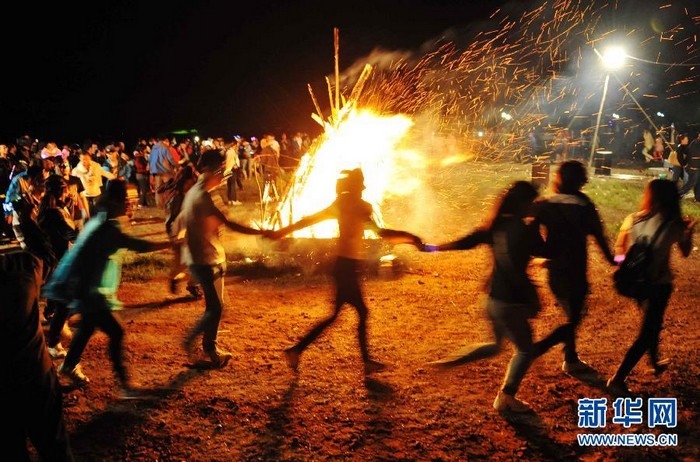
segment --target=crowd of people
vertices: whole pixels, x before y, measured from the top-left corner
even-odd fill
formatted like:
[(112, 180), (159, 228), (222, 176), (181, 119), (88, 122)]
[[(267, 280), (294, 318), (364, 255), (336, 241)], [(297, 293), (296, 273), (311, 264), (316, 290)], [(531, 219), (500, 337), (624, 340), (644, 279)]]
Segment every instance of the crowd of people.
[(643, 135), (643, 141), (640, 146), (641, 156), (649, 165), (660, 167), (669, 171), (666, 175), (678, 186), (681, 197), (693, 199), (700, 202), (700, 132), (693, 140), (688, 133), (678, 133), (675, 138), (667, 141), (661, 133), (653, 136), (651, 130), (645, 129)]
[[(34, 387), (42, 387), (43, 413), (51, 413), (42, 425), (29, 417), (22, 428), (12, 434), (12, 445), (19, 461), (28, 436), (42, 458), (71, 461), (57, 377), (64, 377), (75, 387), (85, 387), (90, 380), (80, 367), (80, 358), (96, 328), (109, 336), (109, 356), (124, 399), (141, 399), (141, 393), (132, 387), (122, 353), (124, 332), (117, 315), (120, 268), (119, 248), (143, 252), (171, 249), (175, 251), (171, 283), (174, 288), (183, 269), (189, 271), (192, 296), (204, 299), (204, 314), (185, 334), (181, 347), (197, 366), (211, 368), (223, 368), (233, 356), (218, 346), (217, 334), (225, 303), (226, 258), (219, 231), (222, 227), (234, 232), (274, 239), (326, 219), (337, 220), (340, 232), (333, 276), (337, 294), (331, 315), (283, 352), (288, 365), (297, 372), (302, 353), (333, 323), (344, 304), (352, 305), (359, 313), (358, 338), (366, 375), (383, 370), (385, 365), (369, 353), (366, 324), (369, 313), (358, 277), (363, 257), (363, 230), (372, 228), (382, 238), (394, 244), (409, 244), (425, 252), (464, 250), (483, 244), (492, 248), (492, 267), (486, 311), (493, 325), (494, 342), (475, 345), (453, 364), (461, 364), (496, 355), (505, 339), (512, 342), (516, 349), (492, 407), (503, 412), (530, 412), (530, 406), (515, 395), (531, 364), (557, 344), (564, 344), (563, 371), (570, 374), (586, 373), (592, 367), (577, 354), (576, 333), (584, 314), (588, 292), (588, 236), (592, 236), (611, 266), (618, 264), (633, 243), (653, 238), (649, 296), (636, 300), (645, 311), (641, 331), (608, 383), (611, 393), (630, 395), (624, 380), (646, 351), (656, 372), (661, 374), (670, 363), (659, 355), (659, 335), (672, 290), (671, 249), (676, 244), (686, 258), (690, 252), (695, 221), (681, 216), (679, 190), (672, 180), (656, 179), (647, 184), (639, 211), (627, 217), (612, 249), (593, 201), (581, 191), (588, 179), (586, 166), (576, 160), (560, 163), (553, 185), (554, 194), (542, 198), (531, 182), (517, 181), (503, 193), (486, 223), (461, 239), (435, 246), (408, 232), (381, 228), (372, 220), (371, 205), (363, 200), (364, 178), (361, 170), (342, 171), (336, 187), (337, 198), (329, 207), (277, 231), (260, 230), (229, 220), (212, 198), (212, 192), (226, 181), (229, 203), (234, 203), (240, 177), (251, 174), (244, 160), (261, 159), (252, 168), (260, 168), (262, 176), (273, 176), (280, 165), (274, 138), (268, 138), (260, 152), (247, 159), (244, 140), (235, 138), (228, 144), (216, 140), (202, 145), (199, 153), (185, 142), (180, 151), (165, 137), (126, 156), (119, 144), (106, 146), (103, 165), (92, 146), (80, 153), (45, 155), (19, 173), (13, 166), (5, 202), (12, 233), (31, 257), (36, 284), (15, 298), (35, 348), (13, 347), (13, 361), (41, 363)], [(154, 192), (155, 205), (168, 209), (166, 241), (149, 241), (130, 236), (121, 229), (121, 219), (127, 212), (127, 182), (133, 179), (139, 187), (139, 204), (149, 206), (148, 190)], [(548, 259), (549, 287), (568, 320), (539, 341), (534, 341), (530, 322), (540, 311), (539, 295), (526, 270), (534, 256)], [(80, 313), (80, 323), (66, 350), (59, 341), (69, 313)], [(47, 299), (44, 316), (49, 322), (45, 343), (41, 334), (38, 298)], [(25, 396), (26, 381), (9, 381), (6, 395)], [(3, 339), (26, 343), (27, 335), (18, 331), (3, 333)], [(2, 277), (4, 283), (20, 275), (9, 270)], [(64, 358), (57, 369), (50, 360)], [(194, 346), (201, 336), (201, 352)], [(16, 318), (3, 313), (3, 321)], [(75, 166), (69, 159), (78, 154)]]
[[(235, 186), (242, 187), (241, 178), (261, 176), (266, 181), (273, 181), (283, 168), (292, 167), (311, 141), (299, 134), (289, 141), (284, 135), (278, 143), (273, 135), (249, 141), (237, 136), (227, 143), (222, 138), (176, 143), (167, 136), (149, 141), (141, 140), (129, 155), (121, 143), (58, 147), (53, 141), (41, 146), (27, 135), (10, 146), (0, 144), (0, 183), (4, 215), (0, 230), (3, 242), (10, 243), (0, 257), (0, 279), (7, 302), (0, 316), (7, 357), (2, 367), (12, 376), (0, 382), (8, 415), (20, 416), (12, 431), (4, 433), (0, 443), (11, 460), (28, 460), (26, 441), (28, 437), (43, 460), (72, 460), (63, 414), (62, 391), (58, 376), (66, 378), (75, 388), (91, 382), (80, 366), (81, 356), (97, 328), (109, 337), (109, 356), (124, 399), (139, 398), (139, 393), (132, 388), (123, 358), (123, 328), (115, 312), (121, 305), (116, 295), (119, 287), (121, 270), (120, 248), (141, 252), (172, 249), (175, 255), (170, 280), (171, 291), (175, 292), (186, 267), (190, 274), (187, 289), (195, 299), (204, 297), (206, 308), (200, 322), (192, 328), (185, 347), (192, 354), (194, 339), (201, 334), (204, 362), (209, 367), (223, 367), (231, 355), (216, 348), (216, 336), (223, 306), (223, 281), (225, 257), (217, 235), (220, 224), (249, 235), (263, 232), (230, 221), (215, 207), (209, 192), (227, 178), (236, 181), (228, 192), (229, 204), (235, 205)], [(169, 239), (155, 242), (135, 238), (121, 231), (121, 223), (131, 207), (155, 206), (167, 210), (166, 231)], [(72, 313), (80, 316), (78, 328), (72, 334), (65, 324)], [(127, 198), (130, 189), (137, 189), (138, 199), (134, 205)], [(71, 341), (67, 350), (60, 341), (63, 336)], [(52, 360), (65, 359), (57, 369)], [(15, 241), (23, 252), (13, 251)]]
[[(44, 176), (55, 173), (63, 176), (69, 183), (71, 189), (77, 189), (80, 197), (74, 195), (75, 203), (71, 204), (78, 227), (89, 217), (107, 181), (116, 178), (135, 186), (138, 196), (138, 207), (152, 206), (165, 207), (165, 200), (170, 193), (163, 191), (163, 185), (175, 176), (182, 166), (195, 164), (202, 150), (216, 148), (225, 152), (228, 183), (227, 196), (229, 205), (240, 205), (236, 191), (243, 188), (244, 180), (258, 176), (269, 179), (277, 177), (280, 171), (294, 168), (303, 154), (309, 150), (312, 140), (307, 133), (297, 132), (290, 138), (283, 132), (279, 138), (273, 134), (266, 134), (259, 139), (254, 136), (247, 138), (236, 135), (228, 139), (221, 137), (202, 139), (185, 137), (179, 140), (170, 135), (147, 139), (141, 139), (128, 149), (123, 141), (100, 143), (87, 141), (83, 144), (65, 144), (60, 147), (55, 141), (41, 142), (26, 135), (10, 144), (0, 144), (0, 198), (5, 204), (5, 216), (11, 215), (11, 203), (16, 199), (17, 189), (10, 189), (12, 179), (34, 166), (40, 166), (44, 171)], [(12, 236), (6, 225), (0, 233), (6, 237)]]

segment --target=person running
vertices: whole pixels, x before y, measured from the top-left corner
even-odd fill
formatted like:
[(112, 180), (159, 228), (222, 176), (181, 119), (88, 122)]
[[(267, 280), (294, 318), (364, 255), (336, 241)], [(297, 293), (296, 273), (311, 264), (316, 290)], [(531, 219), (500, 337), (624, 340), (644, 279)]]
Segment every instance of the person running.
[(653, 244), (650, 271), (651, 285), (646, 298), (638, 302), (644, 313), (640, 331), (614, 375), (607, 382), (608, 389), (614, 393), (624, 395), (630, 394), (625, 382), (626, 378), (644, 354), (648, 352), (653, 369), (657, 375), (666, 370), (669, 364), (668, 360), (659, 358), (659, 339), (663, 324), (664, 313), (668, 305), (673, 288), (673, 274), (670, 268), (670, 257), (672, 245), (677, 244), (683, 257), (688, 257), (692, 249), (692, 236), (697, 220), (682, 218), (677, 187), (673, 181), (657, 179), (647, 183), (639, 211), (626, 217), (621, 227), (616, 244), (616, 255), (623, 256), (634, 243), (644, 240), (650, 243), (654, 236), (659, 233)]
[(612, 265), (616, 264), (595, 205), (581, 190), (588, 180), (586, 168), (580, 161), (564, 161), (557, 170), (553, 188), (555, 194), (535, 203), (535, 214), (538, 222), (546, 228), (546, 255), (549, 259), (548, 264), (548, 283), (558, 303), (563, 309), (567, 317), (567, 322), (553, 330), (549, 335), (538, 343), (538, 355), (543, 354), (556, 344), (564, 342), (564, 361), (561, 368), (564, 372), (573, 374), (589, 371), (589, 365), (580, 359), (576, 347), (576, 332), (585, 310), (585, 302), (589, 289), (587, 272), (588, 260), (588, 235), (593, 236), (608, 262)]
[(533, 203), (538, 194), (534, 185), (525, 181), (516, 181), (503, 195), (494, 208), (493, 215), (489, 222), (461, 239), (440, 245), (426, 245), (423, 250), (430, 252), (471, 249), (481, 244), (489, 245), (492, 249), (493, 259), (493, 269), (489, 284), (489, 290), (486, 310), (491, 322), (495, 338), (494, 343), (474, 345), (459, 362), (467, 362), (496, 355), (499, 351), (503, 339), (507, 338), (515, 345), (516, 351), (509, 364), (503, 384), (496, 397), (493, 406), (498, 412), (527, 412), (531, 410), (528, 403), (515, 397), (521, 382), (535, 356), (531, 328), (529, 320), (537, 315), (541, 307), (536, 288), (527, 275), (527, 269), (531, 256), (539, 254), (543, 244), (537, 225), (532, 222), (528, 224), (526, 219), (531, 212)]
[(365, 374), (376, 372), (384, 369), (385, 365), (371, 358), (369, 352), (367, 338), (367, 327), (368, 309), (365, 303), (359, 279), (359, 271), (362, 260), (363, 238), (365, 229), (373, 230), (383, 239), (393, 243), (411, 243), (420, 248), (423, 242), (418, 237), (406, 232), (380, 228), (372, 218), (372, 206), (362, 199), (362, 192), (365, 188), (363, 172), (359, 169), (343, 170), (336, 186), (337, 198), (330, 206), (275, 232), (272, 238), (277, 239), (295, 231), (329, 219), (337, 219), (339, 227), (339, 236), (337, 254), (333, 272), (336, 290), (336, 297), (332, 314), (312, 328), (298, 343), (284, 351), (287, 362), (293, 371), (297, 371), (300, 357), (307, 347), (327, 328), (334, 323), (343, 305), (347, 302), (357, 310), (359, 316), (358, 335)]
[(235, 232), (250, 235), (265, 235), (265, 231), (244, 226), (229, 220), (214, 203), (211, 194), (214, 189), (220, 186), (224, 179), (223, 175), (225, 158), (219, 149), (211, 149), (202, 153), (197, 165), (200, 174), (196, 182), (185, 195), (177, 227), (185, 232), (183, 252), (183, 261), (189, 268), (190, 272), (199, 283), (204, 294), (205, 302), (205, 312), (196, 324), (185, 337), (183, 346), (189, 357), (193, 356), (194, 340), (202, 334), (202, 348), (209, 367), (217, 368), (224, 367), (231, 358), (231, 353), (217, 349), (217, 338), (224, 302), (224, 278), (226, 267), (226, 255), (219, 236), (220, 228), (224, 226)]
[(123, 248), (141, 252), (148, 252), (170, 248), (170, 241), (153, 242), (126, 235), (121, 229), (119, 218), (127, 213), (127, 194), (126, 183), (122, 180), (113, 179), (108, 184), (96, 207), (97, 214), (89, 220), (71, 248), (64, 256), (44, 288), (44, 294), (48, 299), (69, 301), (72, 310), (80, 314), (81, 320), (71, 342), (64, 361), (58, 369), (59, 374), (69, 379), (75, 387), (80, 387), (89, 383), (89, 378), (81, 371), (80, 362), (83, 351), (97, 328), (103, 331), (109, 338), (109, 355), (121, 389), (121, 397), (125, 399), (137, 398), (140, 393), (131, 386), (123, 356), (123, 341), (124, 331), (114, 311), (121, 309), (121, 303), (116, 297), (120, 281), (121, 263), (118, 251)]

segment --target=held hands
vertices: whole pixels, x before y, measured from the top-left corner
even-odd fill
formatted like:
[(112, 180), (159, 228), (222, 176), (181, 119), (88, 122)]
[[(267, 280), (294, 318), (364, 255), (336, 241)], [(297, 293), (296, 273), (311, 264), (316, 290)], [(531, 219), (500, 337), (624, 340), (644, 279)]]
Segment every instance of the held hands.
[(288, 231), (284, 230), (285, 229), (281, 229), (279, 230), (262, 230), (261, 234), (265, 239), (274, 240), (278, 240), (282, 238), (288, 234)]
[(278, 234), (276, 231), (270, 230), (261, 230), (260, 234), (261, 234), (263, 238), (272, 240), (276, 240), (279, 239)]
[(420, 250), (425, 246), (421, 238), (409, 232), (385, 229), (381, 229), (378, 233), (381, 238), (392, 244), (409, 244), (413, 245)]

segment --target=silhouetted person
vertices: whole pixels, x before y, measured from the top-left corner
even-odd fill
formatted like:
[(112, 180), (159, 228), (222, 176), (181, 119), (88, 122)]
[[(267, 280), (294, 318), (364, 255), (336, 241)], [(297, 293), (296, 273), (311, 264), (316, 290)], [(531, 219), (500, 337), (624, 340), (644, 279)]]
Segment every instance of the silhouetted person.
[(30, 248), (26, 251), (17, 251), (0, 254), (0, 292), (2, 299), (0, 306), (0, 368), (3, 372), (0, 381), (0, 446), (3, 460), (24, 462), (30, 460), (27, 444), (27, 438), (43, 461), (73, 461), (73, 456), (69, 444), (64, 415), (62, 394), (56, 372), (45, 345), (45, 339), (40, 324), (40, 315), (38, 302), (44, 262), (32, 253)]
[(648, 291), (649, 296), (638, 302), (644, 313), (640, 332), (614, 375), (608, 382), (608, 388), (616, 394), (630, 394), (624, 381), (646, 351), (649, 353), (651, 365), (658, 375), (668, 368), (669, 361), (660, 359), (658, 351), (660, 333), (662, 329), (664, 315), (673, 289), (673, 274), (670, 268), (670, 253), (674, 244), (678, 244), (683, 257), (688, 257), (692, 249), (692, 234), (697, 220), (682, 219), (676, 185), (672, 181), (656, 179), (651, 181), (646, 187), (639, 211), (628, 216), (622, 224), (616, 245), (616, 253), (623, 256), (636, 241), (645, 240), (650, 243), (653, 236), (660, 230), (658, 237), (654, 242), (650, 270), (651, 286)]
[(546, 255), (549, 259), (548, 266), (548, 277), (549, 285), (558, 303), (563, 309), (567, 317), (567, 323), (557, 328), (538, 344), (538, 354), (542, 354), (558, 343), (564, 342), (564, 359), (562, 370), (568, 373), (582, 372), (589, 369), (588, 365), (579, 358), (576, 346), (576, 331), (582, 319), (589, 287), (587, 272), (588, 262), (588, 236), (592, 235), (610, 264), (615, 265), (614, 257), (610, 249), (599, 215), (593, 202), (580, 190), (588, 180), (586, 168), (581, 162), (572, 160), (562, 163), (556, 173), (553, 187), (555, 194), (535, 204), (537, 221), (546, 228)]
[(679, 190), (680, 196), (685, 196), (691, 192), (696, 202), (700, 202), (700, 134), (698, 134), (696, 138), (688, 145), (686, 170), (688, 177), (687, 181)]
[(498, 353), (503, 339), (507, 338), (515, 345), (516, 351), (509, 364), (504, 383), (492, 406), (499, 411), (530, 412), (529, 404), (515, 397), (521, 382), (534, 357), (532, 330), (528, 320), (535, 317), (541, 307), (535, 286), (528, 277), (527, 269), (531, 256), (538, 253), (543, 243), (536, 224), (526, 224), (526, 217), (532, 210), (532, 204), (537, 196), (537, 189), (530, 182), (518, 181), (509, 188), (495, 207), (490, 223), (455, 241), (435, 246), (426, 244), (424, 251), (468, 250), (484, 243), (492, 248), (493, 269), (489, 284), (489, 295), (486, 308), (494, 331), (494, 343), (477, 345), (461, 362), (466, 362), (492, 356)]
[(358, 334), (364, 369), (367, 374), (382, 370), (386, 366), (370, 358), (367, 340), (367, 327), (368, 309), (364, 300), (360, 284), (359, 273), (363, 257), (363, 238), (365, 229), (374, 230), (381, 238), (397, 243), (411, 243), (419, 247), (422, 245), (420, 239), (406, 232), (380, 228), (372, 218), (372, 206), (362, 199), (362, 192), (365, 188), (363, 174), (360, 169), (342, 171), (336, 186), (337, 198), (329, 207), (317, 213), (304, 218), (274, 233), (274, 238), (280, 238), (295, 231), (329, 219), (337, 219), (339, 228), (338, 248), (333, 273), (336, 290), (336, 297), (332, 314), (312, 328), (297, 344), (285, 350), (286, 359), (290, 367), (296, 371), (302, 353), (325, 329), (334, 323), (343, 305), (347, 303), (353, 306), (359, 315)]

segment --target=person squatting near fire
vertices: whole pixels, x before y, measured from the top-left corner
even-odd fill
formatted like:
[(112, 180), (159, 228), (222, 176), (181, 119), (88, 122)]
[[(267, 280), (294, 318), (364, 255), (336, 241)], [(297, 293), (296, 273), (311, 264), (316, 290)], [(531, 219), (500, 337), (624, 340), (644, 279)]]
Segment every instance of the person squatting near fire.
[(121, 388), (121, 399), (131, 399), (140, 397), (139, 391), (132, 388), (123, 357), (123, 344), (124, 330), (114, 312), (121, 309), (121, 303), (116, 297), (120, 282), (121, 270), (121, 249), (128, 249), (140, 252), (148, 252), (170, 248), (170, 241), (154, 242), (129, 236), (122, 231), (119, 219), (127, 213), (127, 190), (125, 181), (115, 179), (110, 181), (96, 206), (97, 213), (87, 223), (73, 245), (64, 256), (53, 274), (43, 289), (43, 294), (47, 299), (58, 300), (68, 303), (72, 310), (80, 314), (80, 322), (71, 342), (64, 361), (58, 369), (59, 374), (66, 377), (76, 386), (84, 386), (90, 381), (80, 368), (80, 357), (97, 327), (109, 337), (109, 356)]
[(674, 181), (655, 179), (647, 184), (639, 211), (626, 217), (620, 229), (616, 244), (616, 254), (623, 257), (632, 245), (643, 240), (652, 245), (650, 271), (651, 285), (643, 298), (637, 301), (643, 312), (643, 318), (639, 334), (626, 353), (622, 362), (613, 376), (607, 381), (607, 388), (612, 393), (620, 395), (630, 395), (625, 380), (644, 354), (648, 352), (651, 365), (656, 375), (663, 373), (668, 367), (669, 361), (659, 357), (659, 344), (664, 315), (673, 289), (673, 274), (670, 268), (671, 247), (677, 243), (683, 257), (688, 257), (692, 249), (692, 236), (697, 220), (681, 217), (680, 198)]
[(298, 343), (284, 351), (287, 362), (292, 370), (297, 371), (301, 354), (327, 328), (334, 323), (343, 305), (347, 303), (353, 306), (359, 315), (358, 332), (360, 347), (365, 374), (382, 371), (386, 366), (370, 357), (367, 339), (367, 329), (368, 309), (365, 303), (360, 284), (359, 273), (363, 256), (363, 238), (365, 229), (373, 230), (383, 239), (395, 244), (408, 243), (420, 248), (423, 244), (420, 238), (407, 232), (380, 228), (372, 218), (372, 206), (362, 199), (362, 192), (365, 188), (363, 172), (359, 169), (341, 171), (341, 176), (336, 185), (337, 198), (329, 207), (275, 232), (272, 238), (277, 239), (295, 231), (329, 219), (337, 219), (339, 228), (339, 235), (337, 255), (333, 271), (336, 292), (336, 296), (332, 314), (312, 328)]
[(197, 165), (200, 174), (196, 182), (185, 195), (181, 212), (176, 221), (179, 236), (184, 232), (184, 243), (182, 255), (183, 262), (187, 265), (191, 273), (201, 286), (205, 300), (205, 312), (183, 340), (183, 347), (191, 359), (194, 355), (193, 350), (195, 339), (201, 334), (205, 360), (194, 364), (204, 367), (220, 368), (226, 365), (233, 355), (217, 348), (217, 338), (224, 302), (224, 278), (226, 267), (226, 255), (219, 235), (221, 226), (242, 234), (253, 235), (262, 235), (270, 232), (244, 226), (229, 220), (214, 203), (211, 194), (225, 179), (223, 174), (225, 158), (219, 149), (211, 149), (202, 153)]
[(610, 265), (616, 265), (605, 234), (601, 219), (593, 202), (581, 190), (588, 180), (586, 167), (580, 162), (572, 160), (562, 163), (557, 170), (553, 187), (555, 194), (535, 203), (535, 214), (538, 224), (545, 228), (546, 240), (546, 251), (549, 287), (567, 316), (567, 322), (556, 328), (545, 338), (538, 342), (536, 355), (540, 356), (559, 343), (564, 343), (564, 361), (561, 369), (567, 373), (574, 374), (592, 371), (588, 364), (579, 358), (576, 346), (576, 332), (585, 312), (585, 303), (589, 288), (587, 271), (588, 263), (588, 236), (592, 235)]
[(516, 351), (509, 363), (502, 388), (498, 392), (492, 407), (499, 411), (527, 412), (531, 410), (528, 404), (515, 397), (522, 380), (535, 357), (531, 326), (529, 320), (535, 317), (541, 308), (536, 288), (527, 275), (527, 269), (531, 256), (540, 254), (544, 244), (538, 228), (530, 216), (532, 205), (539, 192), (530, 182), (517, 181), (505, 192), (494, 208), (493, 214), (488, 223), (462, 238), (445, 244), (424, 246), (423, 251), (430, 252), (471, 249), (483, 243), (492, 247), (493, 269), (488, 286), (488, 295), (486, 310), (493, 328), (495, 339), (493, 343), (471, 345), (461, 350), (465, 353), (452, 364), (460, 364), (496, 355), (500, 350), (503, 339), (507, 338), (514, 344)]

